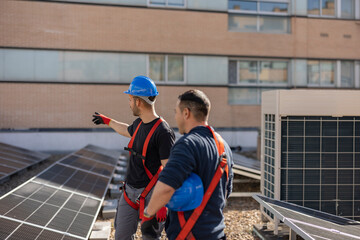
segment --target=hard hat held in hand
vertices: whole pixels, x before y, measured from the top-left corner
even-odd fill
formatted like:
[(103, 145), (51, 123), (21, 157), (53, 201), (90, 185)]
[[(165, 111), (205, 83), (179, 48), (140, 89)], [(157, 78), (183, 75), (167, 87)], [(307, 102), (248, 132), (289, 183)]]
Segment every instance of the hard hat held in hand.
[(172, 197), (166, 206), (168, 208), (173, 211), (187, 211), (192, 210), (198, 207), (201, 203), (203, 198), (204, 192), (203, 184), (201, 178), (197, 175), (195, 173), (191, 173), (189, 177), (184, 181), (182, 186), (175, 191)]
[(158, 92), (155, 84), (152, 79), (149, 78), (145, 76), (138, 76), (134, 78), (131, 83), (128, 90), (123, 93), (129, 94), (135, 96), (145, 96), (143, 97), (157, 96), (158, 94)]

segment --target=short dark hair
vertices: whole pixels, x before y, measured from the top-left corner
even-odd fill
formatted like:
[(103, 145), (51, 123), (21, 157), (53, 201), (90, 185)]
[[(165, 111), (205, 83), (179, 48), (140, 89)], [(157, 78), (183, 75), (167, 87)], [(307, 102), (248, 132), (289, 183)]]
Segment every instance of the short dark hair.
[(179, 107), (182, 112), (184, 108), (188, 108), (191, 111), (197, 121), (206, 121), (208, 117), (210, 111), (210, 107), (211, 107), (210, 101), (206, 95), (201, 91), (196, 89), (192, 90), (189, 90), (182, 94), (178, 96), (179, 102)]
[[(151, 108), (152, 105), (151, 105), (145, 101), (145, 100), (140, 97), (136, 96), (132, 96), (135, 98), (133, 99), (138, 99), (144, 103), (145, 108)], [(156, 97), (157, 96), (150, 96), (148, 97), (144, 97), (147, 98), (150, 102), (154, 102)]]

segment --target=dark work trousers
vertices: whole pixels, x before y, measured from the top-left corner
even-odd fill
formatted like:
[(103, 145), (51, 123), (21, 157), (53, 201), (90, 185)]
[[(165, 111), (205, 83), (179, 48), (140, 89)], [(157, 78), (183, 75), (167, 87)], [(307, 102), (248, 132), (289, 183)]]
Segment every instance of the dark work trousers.
[[(114, 227), (115, 225), (115, 240), (130, 240), (135, 239), (135, 235), (139, 221), (139, 210), (135, 210), (128, 204), (124, 198), (123, 193), (119, 200), (116, 213)], [(126, 187), (126, 192), (131, 201), (135, 202), (135, 201), (142, 192), (144, 188), (137, 189), (130, 186), (130, 185), (126, 184), (125, 189)], [(161, 223), (159, 223), (161, 227), (159, 228), (158, 237), (156, 238), (151, 238), (143, 236), (143, 240), (160, 239), (161, 233), (164, 228), (165, 221)], [(145, 205), (146, 207), (151, 197), (152, 190), (145, 199)]]

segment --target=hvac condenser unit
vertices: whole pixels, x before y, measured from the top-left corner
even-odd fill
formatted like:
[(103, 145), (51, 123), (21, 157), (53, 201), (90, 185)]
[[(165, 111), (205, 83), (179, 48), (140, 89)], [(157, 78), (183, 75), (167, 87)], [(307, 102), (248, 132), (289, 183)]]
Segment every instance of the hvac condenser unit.
[[(264, 92), (262, 96), (261, 117), (262, 121), (261, 134), (261, 190), (265, 196), (348, 218), (360, 221), (360, 91), (352, 90), (276, 90)], [(271, 220), (274, 216), (263, 207), (262, 212)]]

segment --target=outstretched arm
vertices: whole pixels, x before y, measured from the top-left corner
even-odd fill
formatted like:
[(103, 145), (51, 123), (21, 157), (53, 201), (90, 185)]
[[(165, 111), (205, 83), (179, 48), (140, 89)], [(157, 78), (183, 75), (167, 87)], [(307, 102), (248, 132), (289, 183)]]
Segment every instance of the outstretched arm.
[(94, 124), (100, 125), (98, 124), (105, 124), (109, 126), (118, 133), (126, 137), (131, 137), (127, 129), (129, 125), (125, 123), (121, 122), (119, 122), (104, 115), (96, 112), (95, 113), (93, 116), (93, 120)]

